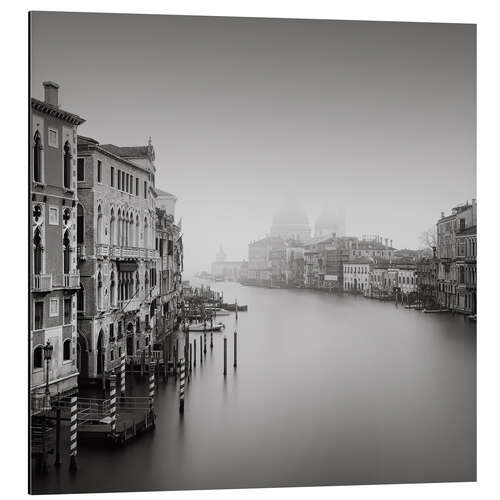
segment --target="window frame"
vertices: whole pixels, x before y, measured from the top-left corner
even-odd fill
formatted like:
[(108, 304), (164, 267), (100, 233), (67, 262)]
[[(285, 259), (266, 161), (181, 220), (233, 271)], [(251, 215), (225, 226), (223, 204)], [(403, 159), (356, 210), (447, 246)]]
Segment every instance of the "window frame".
[[(79, 158), (77, 158), (77, 182), (85, 182), (85, 158), (81, 157)], [(80, 168), (80, 161), (82, 165), (81, 171)], [(80, 171), (82, 174), (82, 178), (80, 178)]]
[[(48, 146), (54, 148), (59, 148), (59, 134), (57, 129), (48, 126), (47, 131), (47, 138)], [(55, 141), (51, 141), (51, 132), (55, 134)]]
[[(59, 316), (59, 298), (57, 297), (53, 297), (49, 299), (49, 317), (54, 318)], [(57, 308), (56, 312), (53, 312), (52, 309), (52, 305), (55, 304), (56, 304)]]
[[(71, 356), (72, 355), (71, 350), (71, 345), (72, 343), (70, 338), (68, 338), (63, 341), (63, 353), (62, 357), (63, 363), (67, 363), (72, 361)], [(66, 351), (65, 353), (66, 345), (69, 345), (69, 348), (68, 357), (66, 357)]]

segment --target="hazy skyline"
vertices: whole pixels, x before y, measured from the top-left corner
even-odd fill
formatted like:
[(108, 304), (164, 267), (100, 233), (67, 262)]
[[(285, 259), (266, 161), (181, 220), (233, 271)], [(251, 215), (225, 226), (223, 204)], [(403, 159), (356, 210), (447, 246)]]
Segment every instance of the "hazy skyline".
[(35, 13), (32, 19), (32, 95), (42, 98), (44, 79), (60, 83), (60, 106), (87, 119), (79, 133), (115, 145), (141, 145), (151, 136), (156, 152), (156, 186), (178, 196), (177, 219), (182, 216), (186, 272), (207, 270), (221, 243), (230, 261), (247, 257), (247, 243), (269, 233), (273, 213), (287, 193), (296, 192), (308, 213), (311, 229), (324, 204), (344, 208), (348, 235), (378, 234), (393, 240), (395, 247), (419, 247), (419, 234), (435, 224), (441, 211), (448, 213), (454, 205), (476, 197), (476, 142), (475, 133), (476, 29), (474, 25), (130, 15), (109, 14)]

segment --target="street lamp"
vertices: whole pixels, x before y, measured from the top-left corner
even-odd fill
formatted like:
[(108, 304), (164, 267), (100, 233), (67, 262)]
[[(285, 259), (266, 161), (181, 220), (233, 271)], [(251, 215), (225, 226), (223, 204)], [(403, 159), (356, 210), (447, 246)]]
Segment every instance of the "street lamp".
[(51, 410), (50, 394), (49, 385), (49, 369), (50, 361), (52, 357), (53, 347), (47, 339), (47, 344), (43, 347), (44, 357), (46, 364), (46, 384), (45, 389), (44, 406), (44, 410), (49, 411)]

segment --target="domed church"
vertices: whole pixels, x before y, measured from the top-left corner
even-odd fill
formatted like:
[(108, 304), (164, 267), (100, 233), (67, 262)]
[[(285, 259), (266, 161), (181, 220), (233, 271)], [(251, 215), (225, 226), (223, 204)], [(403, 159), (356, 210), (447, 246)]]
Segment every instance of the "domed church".
[(304, 242), (310, 239), (310, 228), (307, 215), (305, 211), (298, 201), (291, 199), (285, 202), (276, 212), (273, 218), (270, 232), (270, 236), (275, 237), (280, 237), (284, 239), (293, 239), (297, 241)]
[(338, 238), (346, 235), (346, 229), (345, 216), (342, 210), (335, 210), (324, 208), (322, 212), (317, 219), (315, 225), (315, 230), (314, 235), (317, 237), (335, 233)]

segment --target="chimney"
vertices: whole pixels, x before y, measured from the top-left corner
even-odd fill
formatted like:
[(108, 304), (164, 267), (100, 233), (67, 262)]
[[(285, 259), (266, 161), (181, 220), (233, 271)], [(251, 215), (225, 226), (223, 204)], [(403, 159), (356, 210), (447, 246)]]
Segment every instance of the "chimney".
[(441, 212), (441, 218), (444, 218), (445, 216), (444, 212)]
[(51, 81), (42, 82), (45, 90), (45, 95), (44, 99), (46, 103), (55, 107), (59, 107), (58, 100), (58, 93), (59, 85), (56, 83)]
[(433, 259), (436, 259), (436, 250), (437, 250), (435, 246), (432, 247), (433, 255)]
[(390, 246), (392, 249), (393, 245), (393, 241), (391, 238), (390, 242)]

